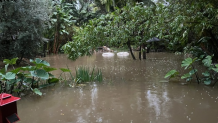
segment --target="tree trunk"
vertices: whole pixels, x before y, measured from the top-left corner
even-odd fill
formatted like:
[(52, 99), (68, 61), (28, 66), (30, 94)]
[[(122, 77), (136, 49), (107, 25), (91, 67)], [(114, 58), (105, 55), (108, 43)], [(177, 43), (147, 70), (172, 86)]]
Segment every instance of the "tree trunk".
[(129, 42), (128, 40), (127, 45), (129, 49), (133, 59), (136, 60), (136, 59), (133, 53), (130, 45), (130, 40)]
[(60, 42), (60, 33), (61, 25), (59, 16), (58, 15), (57, 20), (56, 31), (55, 36), (55, 40), (53, 46), (53, 53), (56, 54), (58, 53), (58, 49), (60, 45), (59, 46)]
[(139, 53), (139, 58), (141, 61), (141, 46), (140, 44)]

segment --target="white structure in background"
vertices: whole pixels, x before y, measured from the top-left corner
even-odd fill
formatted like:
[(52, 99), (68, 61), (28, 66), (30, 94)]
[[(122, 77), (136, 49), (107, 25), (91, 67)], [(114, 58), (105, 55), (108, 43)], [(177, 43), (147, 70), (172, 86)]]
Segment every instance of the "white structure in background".
[(114, 53), (108, 52), (107, 53), (103, 53), (102, 56), (105, 57), (113, 57), (114, 55)]
[(124, 57), (129, 56), (129, 53), (127, 52), (118, 52), (117, 55), (119, 57)]

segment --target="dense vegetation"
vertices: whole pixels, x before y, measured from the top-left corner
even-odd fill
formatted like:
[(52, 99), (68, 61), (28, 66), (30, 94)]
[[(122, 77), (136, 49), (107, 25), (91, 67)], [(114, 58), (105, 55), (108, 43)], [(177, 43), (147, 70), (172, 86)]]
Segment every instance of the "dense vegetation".
[(39, 1), (32, 1), (18, 0), (14, 1), (10, 0), (12, 1), (1, 1), (0, 4), (0, 59), (7, 58), (13, 58), (18, 57), (21, 59), (25, 57), (26, 58), (34, 58), (35, 56), (41, 49), (40, 47), (43, 42), (43, 31), (46, 27), (45, 23), (50, 20), (49, 19), (49, 11), (47, 11), (49, 8), (49, 3), (44, 1), (45, 0)]
[[(118, 8), (114, 11), (105, 15), (102, 15), (98, 18), (91, 20), (78, 31), (73, 38), (73, 41), (66, 44), (62, 47), (69, 56), (69, 58), (74, 59), (84, 55), (90, 55), (92, 50), (99, 46), (106, 45), (120, 47), (127, 45), (131, 51), (131, 45), (137, 45), (143, 48), (149, 45), (146, 41), (154, 37), (157, 37), (165, 41), (165, 44), (169, 51), (188, 53), (192, 54), (193, 58), (185, 59), (181, 65), (186, 69), (190, 68), (190, 72), (182, 76), (181, 78), (190, 81), (193, 75), (195, 75), (199, 84), (200, 80), (206, 84), (216, 83), (217, 79), (217, 68), (215, 64), (218, 59), (217, 41), (218, 37), (218, 27), (217, 23), (218, 17), (217, 1), (213, 0), (208, 1), (204, 0), (195, 0), (193, 1), (169, 1), (164, 4), (160, 3), (152, 4), (146, 4), (140, 3), (134, 6), (128, 4), (122, 8)], [(203, 61), (201, 63), (206, 67), (206, 71), (203, 74), (204, 78), (200, 79), (197, 74), (197, 71), (193, 64), (196, 61)], [(166, 76), (178, 74), (177, 70), (173, 70)], [(133, 60), (136, 57), (132, 54)], [(139, 58), (140, 60), (141, 55), (140, 53)]]
[[(39, 53), (57, 53), (61, 51), (60, 48), (69, 56), (69, 58), (74, 60), (81, 56), (87, 55), (91, 55), (93, 50), (100, 46), (104, 45), (118, 47), (126, 46), (130, 49), (133, 59), (136, 59), (131, 50), (131, 45), (140, 46), (140, 52), (139, 59), (141, 59), (141, 51), (145, 59), (145, 47), (152, 46), (146, 41), (154, 37), (157, 37), (162, 40), (169, 51), (188, 53), (192, 54), (192, 58), (183, 60), (182, 66), (186, 69), (190, 69), (190, 72), (181, 77), (185, 79), (190, 80), (194, 74), (197, 78), (198, 82), (200, 81), (196, 73), (197, 71), (194, 67), (193, 62), (200, 61), (207, 69), (203, 74), (205, 77), (203, 81), (207, 84), (217, 81), (217, 65), (213, 64), (217, 62), (218, 58), (218, 27), (217, 23), (218, 17), (218, 4), (216, 0), (172, 0), (153, 2), (150, 0), (81, 0), (74, 1), (70, 0), (38, 0), (34, 1), (30, 0), (0, 0), (0, 60), (6, 59), (17, 58), (16, 63), (20, 63), (23, 58), (32, 59), (36, 57)], [(1, 72), (3, 83), (15, 83), (19, 80), (14, 81), (14, 78), (19, 78), (18, 69), (7, 74), (7, 68)], [(50, 71), (44, 70), (44, 65), (37, 69), (37, 64), (35, 69), (28, 70), (36, 73), (40, 71), (45, 73)], [(166, 77), (174, 76), (178, 74), (177, 70), (172, 70)], [(32, 72), (31, 76), (41, 78)], [(33, 82), (29, 87), (33, 89)], [(26, 78), (22, 78), (23, 83)]]
[(187, 1), (179, 2), (171, 1), (166, 5), (161, 4), (151, 5), (139, 4), (135, 6), (129, 5), (119, 9), (119, 8), (112, 12), (108, 14), (92, 20), (81, 28), (73, 38), (73, 42), (69, 42), (63, 47), (64, 51), (68, 54), (71, 59), (75, 59), (80, 56), (89, 54), (90, 50), (102, 45), (117, 46), (136, 44), (140, 45), (145, 44), (147, 40), (153, 37), (157, 37), (163, 39), (167, 42), (167, 48), (172, 51), (176, 51), (188, 53), (191, 53), (196, 56), (205, 55), (210, 55), (214, 54), (214, 58), (216, 61), (218, 57), (217, 48), (217, 7), (215, 1), (202, 1)]

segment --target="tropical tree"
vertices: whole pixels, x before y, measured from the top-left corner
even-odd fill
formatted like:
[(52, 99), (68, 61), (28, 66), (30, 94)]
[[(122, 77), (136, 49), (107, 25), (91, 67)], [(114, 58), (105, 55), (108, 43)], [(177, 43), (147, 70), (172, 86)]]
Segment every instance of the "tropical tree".
[(75, 5), (70, 3), (65, 2), (61, 0), (62, 1), (54, 1), (53, 0), (52, 15), (49, 25), (50, 23), (50, 27), (47, 31), (46, 29), (45, 35), (47, 39), (48, 38), (51, 39), (48, 46), (49, 46), (49, 52), (51, 52), (55, 54), (58, 53), (59, 48), (64, 42), (65, 44), (64, 40), (61, 40), (61, 36), (62, 38), (64, 34), (67, 38), (71, 31), (72, 32), (74, 31), (71, 29), (69, 29), (75, 21), (76, 20), (73, 20), (72, 12), (73, 14), (73, 9), (75, 9)]

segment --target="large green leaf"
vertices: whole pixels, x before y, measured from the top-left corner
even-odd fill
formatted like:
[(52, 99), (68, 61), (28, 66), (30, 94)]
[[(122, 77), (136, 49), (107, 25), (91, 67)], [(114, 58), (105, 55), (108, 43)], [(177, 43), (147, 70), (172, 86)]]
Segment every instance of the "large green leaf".
[(164, 78), (166, 78), (170, 77), (171, 78), (176, 76), (180, 73), (175, 70), (172, 70), (170, 71), (166, 74)]
[(44, 70), (42, 69), (38, 69), (35, 71), (35, 75), (40, 78), (45, 80), (49, 78), (49, 74)]
[(11, 72), (7, 72), (5, 76), (5, 79), (11, 80), (9, 79), (15, 79), (16, 74)]

